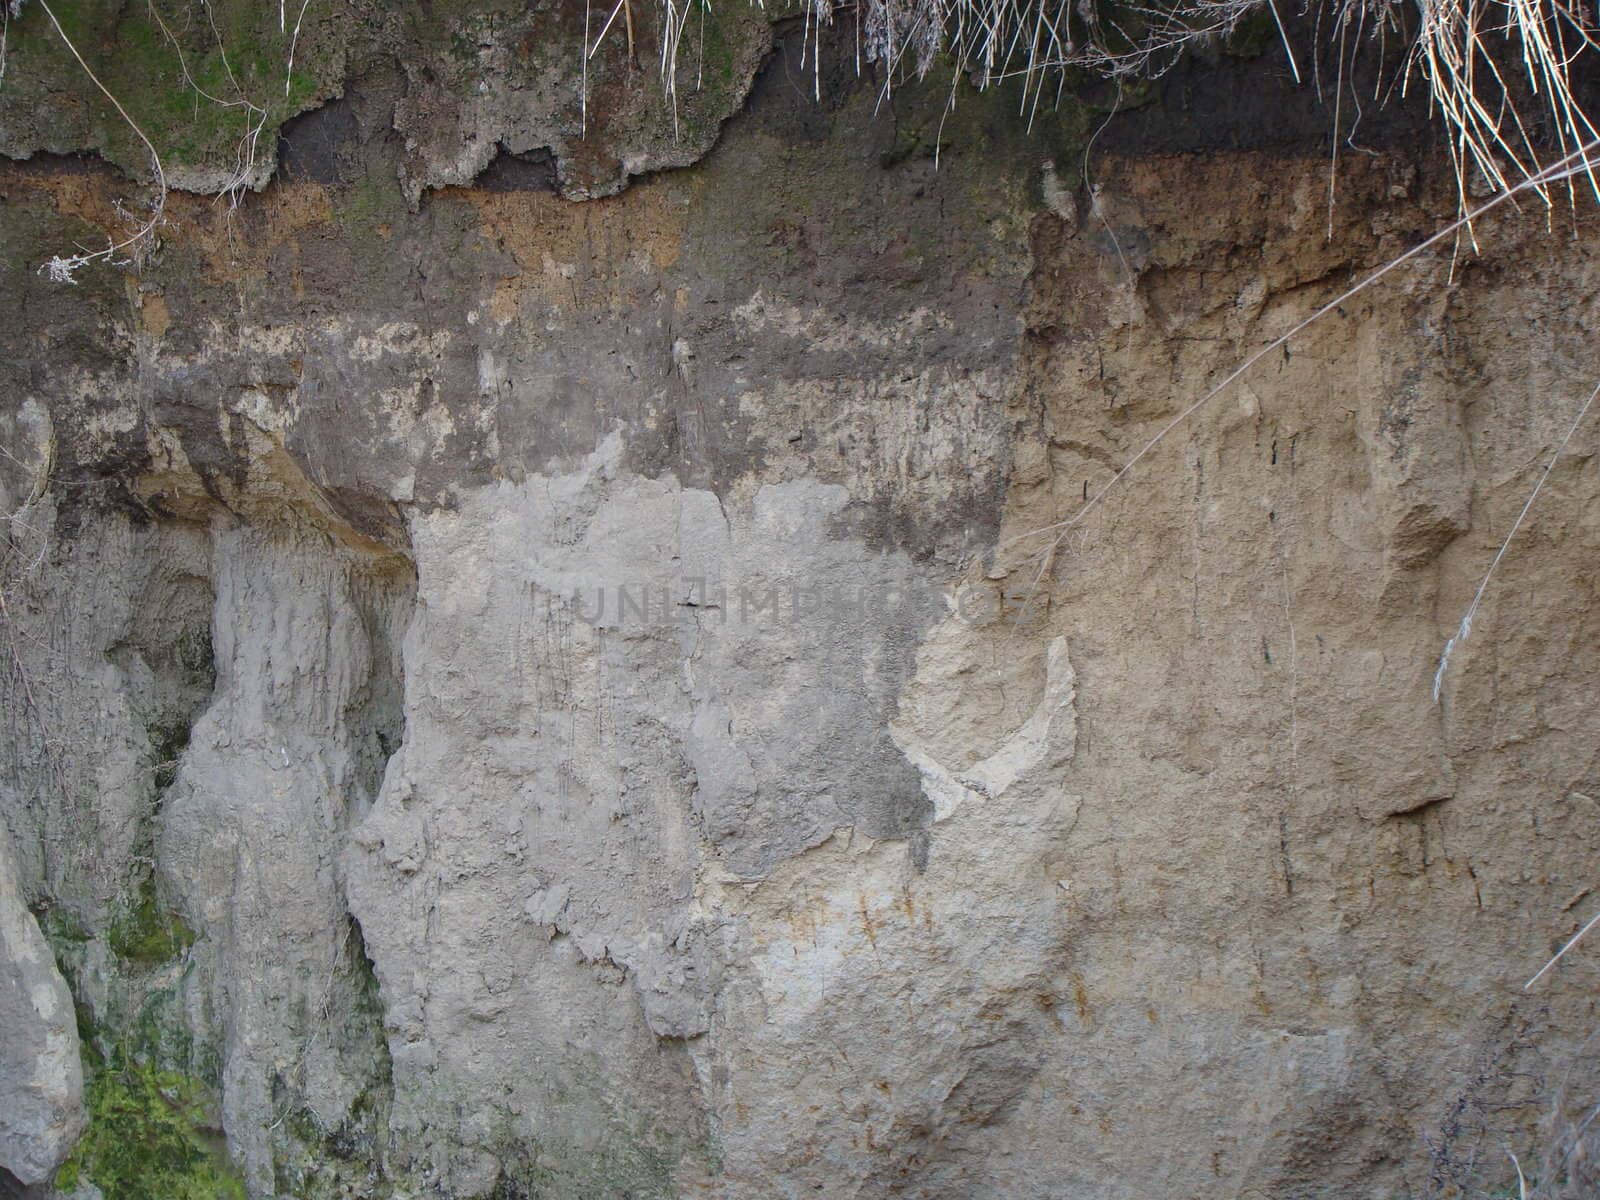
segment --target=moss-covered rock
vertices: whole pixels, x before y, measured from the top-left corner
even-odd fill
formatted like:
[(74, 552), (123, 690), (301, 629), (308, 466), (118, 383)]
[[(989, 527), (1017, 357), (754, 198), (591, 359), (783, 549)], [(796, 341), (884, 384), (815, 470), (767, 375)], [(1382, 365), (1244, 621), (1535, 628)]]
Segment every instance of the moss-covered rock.
[(145, 1063), (120, 1049), (103, 1061), (91, 1055), (87, 1102), (91, 1123), (69, 1159), (59, 1170), (54, 1183), (60, 1192), (73, 1192), (86, 1180), (97, 1186), (108, 1200), (245, 1200), (243, 1182), (229, 1163), (211, 1116), (214, 1107), (210, 1090), (199, 1078)]
[(756, 4), (690, 6), (669, 88), (660, 74), (662, 31), (659, 12), (636, 3), (603, 39), (581, 4), (535, 5), (509, 0), (393, 4), (364, 0), (338, 5), (260, 4), (252, 0), (159, 0), (132, 6), (111, 0), (56, 0), (27, 4), (8, 30), (8, 63), (0, 98), (0, 155), (98, 152), (135, 179), (154, 180), (156, 155), (169, 186), (202, 193), (260, 189), (276, 171), (280, 132), (286, 121), (399, 64), (406, 78), (389, 118), (405, 144), (401, 174), (413, 204), (425, 189), (469, 183), (503, 147), (514, 154), (546, 146), (556, 155), (561, 190), (571, 198), (615, 193), (638, 174), (693, 162), (710, 149), (724, 121), (737, 110), (771, 44), (771, 16)]
[(343, 1114), (333, 1116), (318, 1112), (291, 1079), (277, 1072), (271, 1080), (272, 1106), (278, 1114), (272, 1151), (274, 1182), (277, 1193), (311, 1200), (356, 1195), (378, 1200), (393, 1193), (385, 1156), (392, 1091), (392, 1067), (383, 1027), (383, 1011), (378, 983), (358, 939), (347, 960), (353, 997), (334, 1026), (333, 1039), (344, 1046), (368, 1046), (374, 1068)]
[(179, 916), (165, 908), (159, 901), (153, 876), (146, 875), (132, 892), (121, 902), (108, 927), (107, 936), (109, 948), (118, 958), (136, 966), (150, 967), (169, 961), (188, 949), (195, 942), (195, 933)]
[(252, 0), (214, 0), (204, 5), (172, 0), (127, 6), (114, 0), (59, 0), (47, 12), (43, 4), (26, 4), (8, 32), (9, 60), (0, 102), (0, 151), (21, 156), (39, 148), (55, 152), (97, 150), (133, 176), (147, 179), (154, 174), (149, 148), (101, 90), (109, 92), (155, 148), (170, 183), (203, 191), (260, 186), (273, 172), (277, 131), (284, 120), (331, 94), (344, 68), (343, 42), (332, 34), (340, 18), (319, 5), (305, 8), (297, 29), (291, 12)]

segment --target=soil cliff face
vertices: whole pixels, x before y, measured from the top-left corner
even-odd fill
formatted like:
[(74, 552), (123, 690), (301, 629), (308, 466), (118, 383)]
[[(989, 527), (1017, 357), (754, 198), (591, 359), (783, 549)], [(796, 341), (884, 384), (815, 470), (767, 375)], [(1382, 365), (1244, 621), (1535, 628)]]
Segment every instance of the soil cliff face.
[[(1328, 161), (1274, 141), (1259, 110), (1191, 154), (1151, 139), (1165, 105), (1180, 127), (1196, 74), (1109, 130), (1084, 175), (1087, 105), (1020, 127), (1001, 93), (941, 114), (942, 84), (879, 97), (829, 68), (820, 104), (797, 39), (786, 38), (720, 101), (731, 116), (702, 160), (579, 204), (564, 143), (506, 144), (455, 172), (398, 128), (444, 101), (391, 62), (343, 79), (341, 96), (288, 123), (272, 181), (234, 206), (175, 191), (154, 252), (63, 287), (36, 273), (41, 258), (116, 221), (136, 186), (87, 160), (40, 155), (2, 167), (5, 571), (0, 1006), (27, 980), (42, 999), (0, 1033), (0, 1081), (27, 1121), (0, 1124), (0, 1164), (24, 1183), (116, 1197), (124, 1170), (252, 1196), (1419, 1196), (1502, 1183), (1502, 1146), (1536, 1154), (1552, 1103), (1593, 1099), (1594, 956), (1581, 950), (1529, 994), (1520, 985), (1594, 908), (1600, 483), (1586, 426), (1557, 463), (1433, 701), (1438, 654), (1594, 379), (1598, 229), (1590, 206), (1497, 215), (1476, 226), (1482, 256), (1431, 253), (1331, 312), (1169, 436), (1080, 523), (1054, 531), (1177, 414), (1247, 356), (1454, 215), (1452, 181), (1399, 114), (1339, 166), (1330, 226)], [(1260, 64), (1224, 64), (1211, 87), (1277, 87)], [(509, 70), (492, 29), (480, 45), (488, 78)], [(626, 121), (596, 161), (631, 162)]]

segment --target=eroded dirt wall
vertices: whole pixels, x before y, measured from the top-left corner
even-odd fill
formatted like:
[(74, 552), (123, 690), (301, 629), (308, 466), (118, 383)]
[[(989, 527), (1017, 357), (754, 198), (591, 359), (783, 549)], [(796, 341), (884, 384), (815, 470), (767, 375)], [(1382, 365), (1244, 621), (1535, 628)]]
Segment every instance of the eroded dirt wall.
[(1083, 521), (1055, 533), (1145, 442), (1242, 359), (1454, 214), (1449, 172), (1399, 133), (1341, 161), (1330, 225), (1327, 160), (1275, 146), (1179, 153), (1113, 134), (1084, 177), (1074, 116), (1028, 139), (996, 105), (961, 108), (946, 151), (927, 109), (845, 85), (818, 105), (790, 41), (703, 161), (580, 205), (557, 195), (543, 159), (407, 198), (391, 80), (375, 76), (290, 130), (278, 179), (236, 207), (174, 192), (159, 249), (136, 266), (53, 286), (35, 270), (48, 249), (112, 223), (127, 185), (90, 161), (43, 157), (2, 167), (6, 507), (4, 813), (20, 894), (52, 945), (90, 1054), (158, 1064), (191, 1080), (252, 1196), (1416, 1196), (1504, 1182), (1503, 1144), (1535, 1155), (1559, 1085), (1590, 1098), (1595, 956), (1582, 952), (1526, 995), (1520, 985), (1594, 907), (1597, 500), (1591, 431), (1580, 428), (1504, 561), (1434, 703), (1437, 657), (1594, 377), (1595, 216), (1588, 205), (1497, 214), (1476, 227), (1480, 255), (1444, 247), (1340, 307), (1171, 434)]

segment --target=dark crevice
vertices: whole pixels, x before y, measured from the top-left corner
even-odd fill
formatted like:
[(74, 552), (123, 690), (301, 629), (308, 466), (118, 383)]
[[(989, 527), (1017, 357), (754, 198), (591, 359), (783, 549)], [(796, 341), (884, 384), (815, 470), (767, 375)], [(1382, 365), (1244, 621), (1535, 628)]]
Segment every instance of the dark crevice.
[(350, 96), (333, 98), (320, 107), (286, 121), (281, 128), (278, 140), (278, 178), (286, 182), (313, 182), (330, 186), (350, 182), (358, 169), (362, 135), (355, 104)]
[(368, 676), (350, 700), (346, 712), (350, 750), (356, 766), (352, 814), (357, 820), (377, 799), (389, 761), (404, 741), (404, 671), (402, 643), (415, 605), (416, 573), (408, 561), (386, 560), (351, 580), (354, 602), (369, 646), (370, 664)]
[(553, 151), (548, 147), (539, 147), (523, 152), (511, 152), (503, 142), (498, 144), (495, 156), (474, 181), (474, 186), (490, 192), (528, 192), (532, 191), (557, 192), (559, 184), (558, 165)]

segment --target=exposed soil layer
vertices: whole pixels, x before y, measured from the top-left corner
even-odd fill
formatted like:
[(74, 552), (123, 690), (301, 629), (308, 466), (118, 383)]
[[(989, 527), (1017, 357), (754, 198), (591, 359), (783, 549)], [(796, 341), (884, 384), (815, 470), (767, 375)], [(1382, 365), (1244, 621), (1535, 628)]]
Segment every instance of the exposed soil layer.
[[(449, 18), (475, 39), (341, 71), (341, 95), (283, 120), (273, 179), (238, 202), (174, 191), (158, 246), (64, 287), (38, 273), (48, 255), (121, 228), (145, 191), (91, 157), (41, 154), (0, 165), (0, 500), (10, 518), (0, 571), (0, 856), (0, 1001), (50, 994), (0, 1023), (0, 1093), (32, 1115), (0, 1165), (40, 1187), (141, 1177), (270, 1197), (1024, 1197), (1449, 1196), (1510, 1186), (1502, 1146), (1536, 1159), (1552, 1109), (1593, 1104), (1596, 956), (1577, 950), (1531, 993), (1520, 986), (1594, 910), (1600, 493), (1591, 425), (1572, 437), (1433, 696), (1439, 654), (1593, 381), (1600, 214), (1498, 211), (1475, 226), (1478, 254), (1443, 245), (1333, 310), (1164, 437), (1083, 519), (1081, 507), (1235, 365), (1454, 216), (1457, 181), (1414, 107), (1368, 114), (1336, 164), (1312, 89), (1290, 90), (1272, 43), (1173, 70), (1136, 108), (1084, 93), (1026, 125), (1012, 91), (949, 94), (949, 76), (881, 94), (838, 33), (817, 77), (789, 24), (730, 50), (748, 86), (693, 148), (633, 160), (626, 106), (586, 150), (533, 83), (528, 27), (471, 4)], [(488, 101), (421, 84), (445, 52), (484, 63)], [(177, 1147), (157, 1162), (114, 1160), (117, 1145)]]

